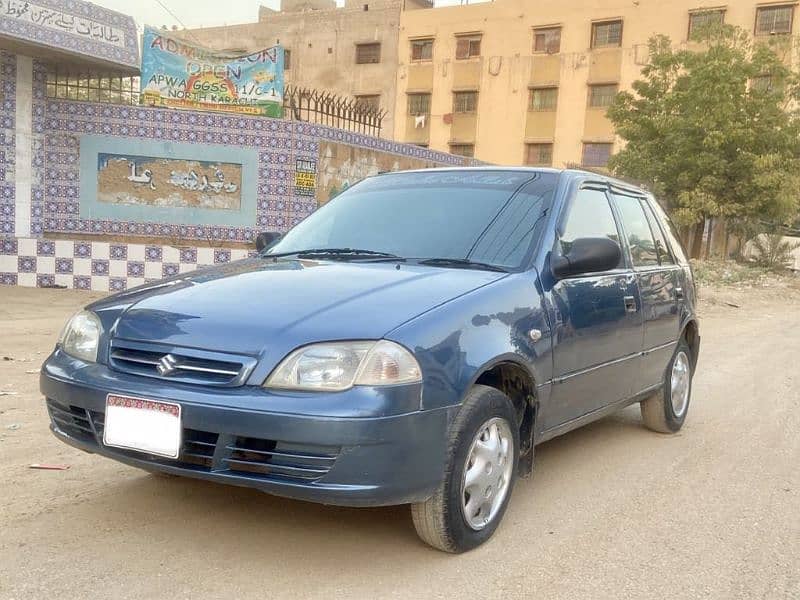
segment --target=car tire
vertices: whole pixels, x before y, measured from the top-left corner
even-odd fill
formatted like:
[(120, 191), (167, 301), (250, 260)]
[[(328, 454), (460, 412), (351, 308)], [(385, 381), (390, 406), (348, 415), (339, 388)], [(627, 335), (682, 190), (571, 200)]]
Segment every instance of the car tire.
[[(476, 547), (490, 538), (497, 528), (506, 510), (514, 485), (519, 455), (519, 433), (514, 408), (509, 398), (496, 389), (478, 384), (470, 390), (449, 431), (444, 479), (432, 497), (423, 502), (412, 504), (411, 511), (415, 528), (420, 538), (433, 547), (446, 552), (461, 553)], [(483, 491), (484, 497), (474, 492), (479, 488)], [(467, 480), (468, 471), (471, 481)]]
[(693, 364), (691, 350), (685, 339), (681, 339), (666, 369), (662, 389), (652, 396), (641, 402), (641, 413), (645, 426), (654, 431), (662, 433), (674, 433), (680, 430), (685, 421), (689, 406), (692, 388)]

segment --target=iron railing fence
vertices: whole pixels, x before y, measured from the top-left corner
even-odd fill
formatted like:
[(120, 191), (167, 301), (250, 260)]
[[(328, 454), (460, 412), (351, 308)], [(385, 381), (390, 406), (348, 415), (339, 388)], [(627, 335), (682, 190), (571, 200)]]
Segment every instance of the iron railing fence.
[[(380, 136), (383, 121), (387, 114), (385, 110), (346, 96), (305, 87), (289, 85), (285, 88), (283, 118), (292, 120), (319, 124), (375, 136)], [(46, 95), (50, 98), (128, 105), (140, 105), (139, 77), (106, 77), (88, 73), (81, 75), (66, 75), (49, 71), (46, 80)]]

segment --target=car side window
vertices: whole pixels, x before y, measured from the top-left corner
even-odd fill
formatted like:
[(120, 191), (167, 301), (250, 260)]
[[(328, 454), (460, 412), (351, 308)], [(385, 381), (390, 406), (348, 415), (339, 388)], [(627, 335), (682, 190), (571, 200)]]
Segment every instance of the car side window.
[(614, 194), (615, 200), (619, 209), (623, 227), (627, 238), (634, 267), (659, 265), (659, 261), (656, 244), (639, 197)]
[(657, 201), (653, 201), (651, 206), (661, 223), (665, 225), (664, 231), (669, 241), (672, 252), (680, 265), (687, 265), (689, 261), (678, 231), (674, 224), (664, 210)]
[(562, 254), (567, 254), (576, 239), (589, 237), (594, 238), (606, 237), (620, 244), (619, 234), (614, 216), (606, 193), (600, 190), (588, 189), (581, 189), (569, 205), (566, 217), (563, 223), (560, 239)]
[(661, 265), (666, 265), (675, 264), (668, 247), (664, 233), (655, 215), (649, 202), (642, 201), (643, 206), (655, 240), (655, 245), (659, 261)]

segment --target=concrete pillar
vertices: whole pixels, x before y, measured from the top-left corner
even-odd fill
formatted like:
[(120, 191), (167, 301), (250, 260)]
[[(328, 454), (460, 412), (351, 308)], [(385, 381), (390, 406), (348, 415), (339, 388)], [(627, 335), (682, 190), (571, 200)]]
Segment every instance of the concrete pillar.
[(29, 57), (17, 55), (16, 60), (16, 110), (15, 133), (15, 237), (27, 238), (31, 236), (32, 169), (32, 135), (33, 99), (33, 60)]

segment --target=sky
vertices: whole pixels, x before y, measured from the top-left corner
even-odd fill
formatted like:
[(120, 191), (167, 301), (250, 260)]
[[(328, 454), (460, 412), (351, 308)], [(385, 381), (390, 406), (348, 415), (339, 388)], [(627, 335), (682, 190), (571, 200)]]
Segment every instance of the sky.
[[(162, 26), (160, 25), (194, 28), (199, 27), (254, 22), (258, 21), (258, 9), (261, 4), (277, 10), (280, 5), (280, 0), (159, 0), (92, 0), (95, 4), (133, 16), (140, 28), (144, 25)], [(458, 4), (461, 0), (437, 0), (437, 5)]]

